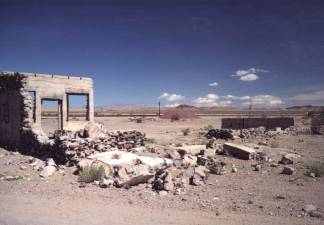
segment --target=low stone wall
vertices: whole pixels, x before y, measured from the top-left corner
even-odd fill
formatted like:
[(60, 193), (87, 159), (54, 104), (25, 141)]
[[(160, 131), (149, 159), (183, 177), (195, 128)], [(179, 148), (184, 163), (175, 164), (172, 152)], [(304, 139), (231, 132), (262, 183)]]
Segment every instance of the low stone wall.
[(280, 127), (283, 129), (285, 129), (289, 127), (294, 126), (294, 119), (291, 117), (278, 117), (276, 118), (223, 118), (222, 121), (222, 129), (242, 129), (255, 128), (263, 126), (267, 129), (275, 129), (276, 127)]

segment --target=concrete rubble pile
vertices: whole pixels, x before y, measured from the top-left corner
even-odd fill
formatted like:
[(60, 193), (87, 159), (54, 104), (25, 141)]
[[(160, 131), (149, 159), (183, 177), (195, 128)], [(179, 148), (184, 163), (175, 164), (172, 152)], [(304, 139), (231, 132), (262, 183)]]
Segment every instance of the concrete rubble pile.
[(55, 159), (60, 163), (65, 163), (76, 164), (82, 159), (97, 153), (116, 150), (131, 151), (136, 151), (136, 149), (145, 145), (145, 134), (134, 130), (128, 131), (115, 131), (109, 132), (103, 129), (102, 125), (93, 123), (88, 123), (85, 128), (76, 132), (68, 131), (56, 131), (54, 135), (54, 149)]
[(228, 140), (232, 140), (236, 138), (246, 139), (257, 138), (270, 138), (275, 137), (278, 135), (286, 134), (290, 134), (294, 132), (295, 128), (293, 127), (283, 130), (279, 127), (275, 129), (277, 130), (268, 130), (264, 127), (260, 127), (256, 128), (253, 128), (236, 130), (226, 129), (212, 129), (208, 131), (205, 135), (206, 138), (210, 140), (215, 140), (219, 139)]

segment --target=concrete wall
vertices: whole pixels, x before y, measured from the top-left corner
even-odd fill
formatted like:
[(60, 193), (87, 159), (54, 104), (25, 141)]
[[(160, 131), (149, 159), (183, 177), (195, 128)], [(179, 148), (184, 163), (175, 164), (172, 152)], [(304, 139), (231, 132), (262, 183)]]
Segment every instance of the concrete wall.
[(222, 121), (222, 129), (241, 129), (256, 128), (262, 126), (266, 128), (267, 129), (275, 129), (276, 127), (280, 127), (283, 129), (287, 128), (291, 126), (294, 126), (294, 119), (291, 117), (279, 117), (275, 118), (223, 118)]
[[(86, 123), (90, 121), (93, 122), (94, 120), (94, 105), (93, 86), (93, 82), (91, 78), (77, 77), (67, 76), (53, 75), (35, 74), (37, 75), (29, 74), (24, 74), (29, 76), (27, 76), (27, 83), (25, 87), (27, 91), (33, 91), (37, 94), (35, 96), (36, 106), (35, 115), (36, 119), (35, 123), (41, 128), (41, 111), (42, 113), (41, 100), (44, 99), (54, 99), (59, 100), (62, 110), (60, 114), (62, 120), (62, 124), (61, 128), (68, 130), (75, 130), (83, 128)], [(88, 110), (87, 117), (88, 121), (70, 121), (68, 118), (68, 94), (83, 94), (88, 96), (87, 106)]]

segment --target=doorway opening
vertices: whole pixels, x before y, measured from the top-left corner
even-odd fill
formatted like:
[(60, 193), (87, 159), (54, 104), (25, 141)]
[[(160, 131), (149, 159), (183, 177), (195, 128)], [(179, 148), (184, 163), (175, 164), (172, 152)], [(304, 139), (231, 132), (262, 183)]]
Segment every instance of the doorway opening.
[(46, 99), (46, 98), (41, 100), (41, 109), (42, 113), (41, 124), (42, 129), (46, 134), (49, 137), (53, 137), (55, 131), (58, 130), (62, 130), (63, 126), (63, 122), (62, 117), (63, 119), (62, 108), (62, 100), (56, 99)]

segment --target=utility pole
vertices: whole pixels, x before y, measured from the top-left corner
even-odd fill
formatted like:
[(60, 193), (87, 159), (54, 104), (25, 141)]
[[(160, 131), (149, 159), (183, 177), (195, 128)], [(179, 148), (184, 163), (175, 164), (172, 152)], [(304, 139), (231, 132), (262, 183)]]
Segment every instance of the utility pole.
[(158, 117), (160, 117), (160, 116), (161, 110), (160, 112), (161, 105), (159, 100), (158, 104), (159, 106)]
[(249, 108), (249, 118), (251, 118), (252, 108), (252, 101), (250, 101)]

